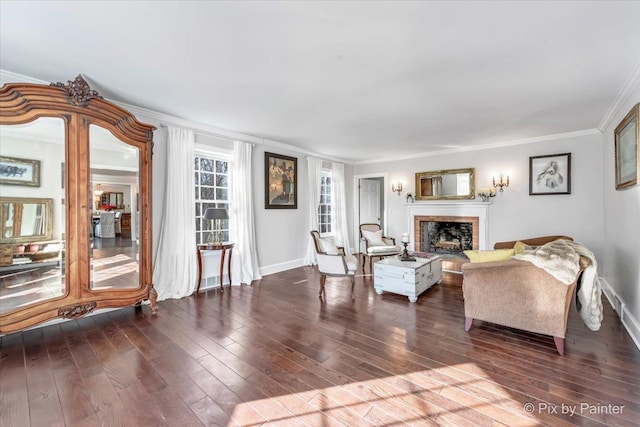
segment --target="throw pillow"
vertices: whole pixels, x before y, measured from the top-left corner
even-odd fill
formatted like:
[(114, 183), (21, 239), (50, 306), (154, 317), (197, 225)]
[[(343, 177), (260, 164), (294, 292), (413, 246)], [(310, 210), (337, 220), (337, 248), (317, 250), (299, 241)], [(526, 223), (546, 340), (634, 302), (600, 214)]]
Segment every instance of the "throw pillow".
[(523, 242), (519, 241), (517, 241), (514, 246), (515, 255), (516, 254), (523, 254), (526, 246)]
[(470, 259), (471, 263), (476, 263), (507, 260), (516, 254), (514, 249), (498, 249), (496, 250), (465, 250), (464, 254)]
[(320, 238), (319, 241), (320, 250), (325, 253), (331, 255), (335, 255), (339, 253), (338, 249), (334, 242), (333, 238), (327, 237), (323, 238)]
[(382, 230), (379, 230), (374, 232), (370, 231), (362, 230), (363, 237), (368, 241), (368, 245), (371, 246), (386, 246), (386, 244), (382, 239)]
[(514, 246), (514, 250), (516, 255), (518, 255), (535, 250), (538, 247), (525, 244), (525, 243), (521, 241), (517, 241)]

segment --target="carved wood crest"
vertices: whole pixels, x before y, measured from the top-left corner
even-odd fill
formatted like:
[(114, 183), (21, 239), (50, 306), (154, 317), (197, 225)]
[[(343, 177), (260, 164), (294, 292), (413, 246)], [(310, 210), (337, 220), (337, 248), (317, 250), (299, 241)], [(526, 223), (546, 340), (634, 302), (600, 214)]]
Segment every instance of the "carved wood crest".
[(63, 307), (58, 310), (58, 316), (69, 319), (73, 319), (81, 317), (93, 311), (97, 306), (96, 302), (89, 302), (91, 303), (82, 304), (73, 306)]
[(86, 107), (91, 98), (103, 99), (96, 90), (92, 90), (88, 84), (80, 74), (73, 81), (69, 80), (66, 84), (61, 82), (55, 83), (51, 83), (51, 86), (64, 89), (67, 93), (67, 100), (69, 104), (82, 107)]

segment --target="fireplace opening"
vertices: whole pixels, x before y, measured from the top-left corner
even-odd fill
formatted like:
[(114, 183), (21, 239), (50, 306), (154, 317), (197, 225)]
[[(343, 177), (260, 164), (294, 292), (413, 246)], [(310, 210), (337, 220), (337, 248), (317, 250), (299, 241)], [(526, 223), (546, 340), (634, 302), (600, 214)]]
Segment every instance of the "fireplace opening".
[(456, 258), (467, 259), (462, 251), (469, 250), (478, 249), (478, 230), (479, 228), (478, 217), (444, 216), (415, 216), (416, 246), (417, 251), (432, 253), (440, 255), (446, 258)]
[(421, 239), (424, 248), (423, 251), (441, 254), (447, 254), (457, 256), (462, 256), (462, 251), (473, 249), (473, 224), (469, 222), (428, 221), (421, 221), (420, 226)]

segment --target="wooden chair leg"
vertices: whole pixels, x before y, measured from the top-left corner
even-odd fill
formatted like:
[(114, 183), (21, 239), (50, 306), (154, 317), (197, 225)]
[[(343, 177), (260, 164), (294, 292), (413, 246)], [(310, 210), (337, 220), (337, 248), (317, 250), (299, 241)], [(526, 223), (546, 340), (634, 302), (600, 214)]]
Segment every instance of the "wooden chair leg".
[(320, 278), (320, 287), (319, 296), (321, 297), (322, 295), (325, 291), (325, 289), (326, 275), (322, 274)]
[(564, 349), (565, 339), (563, 338), (558, 337), (554, 337), (554, 342), (558, 351), (558, 352), (562, 357), (564, 354)]
[(354, 301), (355, 299), (354, 289), (355, 285), (355, 280), (354, 276), (350, 276), (351, 284), (351, 296)]
[(466, 317), (465, 320), (465, 331), (469, 331), (472, 325), (473, 319), (472, 317)]

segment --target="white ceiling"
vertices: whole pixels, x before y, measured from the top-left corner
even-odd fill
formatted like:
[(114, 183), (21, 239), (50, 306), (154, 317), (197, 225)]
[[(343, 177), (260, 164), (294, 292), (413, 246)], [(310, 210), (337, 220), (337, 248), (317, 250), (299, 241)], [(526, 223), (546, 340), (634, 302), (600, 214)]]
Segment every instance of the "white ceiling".
[(640, 2), (465, 2), (217, 2), (193, 1), (87, 2), (1, 1), (0, 6), (0, 68), (47, 81), (68, 81), (81, 72), (105, 97), (200, 123), (296, 146), (309, 151), (357, 162), (404, 157), (422, 153), (493, 144), (598, 128), (625, 87), (640, 80)]

